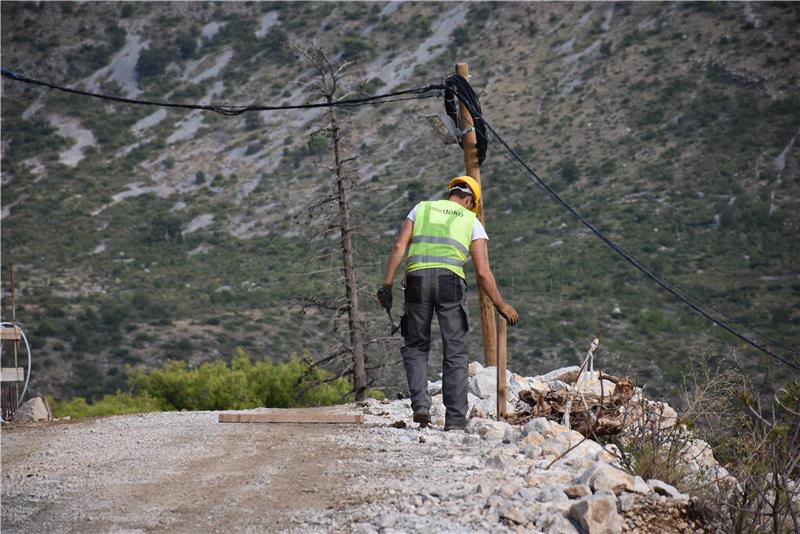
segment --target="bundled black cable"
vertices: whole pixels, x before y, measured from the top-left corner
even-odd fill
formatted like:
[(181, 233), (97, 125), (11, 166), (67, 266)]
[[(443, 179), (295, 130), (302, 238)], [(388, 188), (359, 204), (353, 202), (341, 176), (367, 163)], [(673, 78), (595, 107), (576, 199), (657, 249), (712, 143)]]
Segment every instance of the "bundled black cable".
[[(473, 125), (476, 131), (477, 139), (478, 163), (482, 164), (485, 159), (488, 145), (485, 122), (484, 122), (478, 97), (468, 81), (458, 74), (453, 74), (447, 78), (445, 85), (444, 99), (445, 109), (448, 115), (458, 127), (467, 126), (459, 124), (458, 115), (458, 99), (462, 99), (469, 110), (471, 110)], [(463, 147), (462, 138), (458, 137), (459, 144)]]

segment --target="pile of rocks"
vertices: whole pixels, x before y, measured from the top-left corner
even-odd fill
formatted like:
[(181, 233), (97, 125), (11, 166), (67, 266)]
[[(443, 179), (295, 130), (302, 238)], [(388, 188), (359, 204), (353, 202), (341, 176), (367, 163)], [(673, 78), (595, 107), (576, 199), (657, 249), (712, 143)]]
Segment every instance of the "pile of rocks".
[[(624, 532), (709, 532), (695, 512), (693, 500), (661, 480), (644, 480), (623, 470), (620, 463), (621, 452), (613, 445), (604, 446), (574, 430), (543, 417), (536, 417), (519, 426), (496, 420), (496, 369), (473, 362), (470, 366), (470, 419), (465, 432), (442, 432), (444, 413), (440, 382), (429, 383), (434, 427), (422, 430), (410, 421), (409, 401), (369, 401), (363, 408), (366, 414), (405, 423), (398, 438), (400, 443), (422, 442), (450, 467), (432, 465), (428, 474), (427, 491), (407, 496), (407, 502), (397, 504), (390, 523), (359, 523), (357, 531), (389, 533), (416, 529), (486, 531), (619, 533)], [(530, 408), (518, 399), (523, 391), (532, 390), (543, 393), (570, 387), (569, 378), (578, 371), (576, 367), (562, 369), (537, 377), (524, 377), (508, 372), (508, 413)], [(446, 527), (440, 522), (434, 527), (419, 518), (428, 511), (443, 511), (452, 522)], [(613, 392), (614, 383), (602, 384), (591, 378), (581, 386)], [(675, 424), (675, 411), (661, 405), (662, 424)], [(396, 497), (404, 495), (403, 486), (398, 486)], [(469, 486), (468, 479), (476, 482), (474, 487)]]

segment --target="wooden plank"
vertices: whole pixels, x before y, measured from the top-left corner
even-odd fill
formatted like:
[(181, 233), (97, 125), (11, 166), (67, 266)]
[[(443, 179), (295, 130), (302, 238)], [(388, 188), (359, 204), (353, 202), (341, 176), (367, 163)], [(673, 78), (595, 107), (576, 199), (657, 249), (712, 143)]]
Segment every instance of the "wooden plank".
[(219, 423), (313, 423), (346, 424), (362, 424), (365, 416), (361, 415), (332, 414), (294, 411), (292, 412), (273, 412), (251, 413), (227, 413), (219, 414)]
[(15, 382), (24, 381), (24, 368), (20, 367), (15, 368), (4, 368), (0, 369), (0, 381), (5, 382)]
[(22, 336), (18, 327), (2, 327), (0, 330), (0, 340), (5, 341), (20, 341)]

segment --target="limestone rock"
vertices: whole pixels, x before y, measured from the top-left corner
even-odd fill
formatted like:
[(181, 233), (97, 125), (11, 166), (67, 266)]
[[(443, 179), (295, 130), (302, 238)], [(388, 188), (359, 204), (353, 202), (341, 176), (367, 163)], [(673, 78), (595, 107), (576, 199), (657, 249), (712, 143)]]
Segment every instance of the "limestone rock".
[(592, 494), (591, 488), (585, 484), (576, 484), (568, 487), (564, 489), (564, 493), (571, 499), (575, 499), (584, 497), (588, 496)]
[(470, 410), (468, 415), (468, 419), (488, 419), (489, 415), (485, 413), (480, 403), (475, 403)]
[(529, 389), (528, 380), (524, 377), (521, 376), (514, 373), (509, 373), (507, 379), (507, 394), (511, 395), (516, 398), (521, 390)]
[(494, 421), (486, 419), (473, 418), (467, 423), (466, 432), (469, 434), (475, 434), (486, 440), (502, 440), (507, 430), (510, 426), (509, 424), (501, 421)]
[(481, 399), (486, 399), (493, 396), (496, 396), (497, 386), (497, 368), (494, 366), (490, 366), (479, 370), (469, 382), (469, 391)]
[(498, 510), (498, 515), (502, 518), (513, 523), (518, 524), (524, 524), (528, 522), (522, 512), (514, 505), (509, 504), (504, 506)]
[(545, 395), (550, 392), (548, 384), (544, 382), (534, 379), (529, 378), (527, 381), (528, 385), (528, 389), (533, 391), (539, 396)]
[(521, 434), (519, 428), (514, 426), (509, 426), (506, 430), (503, 439), (504, 443), (516, 444), (520, 440)]
[(537, 529), (541, 529), (542, 532), (565, 534), (579, 534), (579, 530), (561, 513), (554, 513), (549, 511), (540, 515), (535, 522)]
[(647, 483), (638, 475), (634, 477), (634, 485), (633, 492), (638, 493), (644, 495), (650, 495), (653, 491)]
[(439, 395), (442, 391), (442, 379), (432, 382), (428, 381), (427, 388), (428, 393), (433, 396), (434, 395)]
[(33, 422), (48, 421), (52, 420), (52, 413), (46, 400), (42, 397), (34, 397), (21, 404), (14, 415), (14, 420), (21, 422)]
[(571, 374), (576, 373), (580, 370), (580, 366), (570, 366), (551, 371), (544, 375), (534, 377), (537, 381), (545, 383), (552, 381)]
[(443, 402), (443, 397), (440, 393), (432, 397), (432, 402), (431, 406), (430, 411), (431, 420), (438, 426), (438, 421), (441, 419), (443, 422), (446, 412)]
[(472, 378), (481, 370), (485, 368), (479, 363), (480, 362), (475, 361), (469, 363), (468, 368), (468, 378)]
[(656, 493), (667, 497), (679, 500), (687, 500), (689, 499), (688, 495), (682, 493), (673, 486), (662, 481), (653, 479), (647, 481), (648, 486)]
[[(597, 451), (593, 449), (591, 453), (584, 452), (587, 450), (584, 446), (589, 447), (589, 441), (584, 441), (585, 437), (576, 431), (568, 430), (553, 435), (548, 439), (541, 443), (542, 451), (545, 456), (550, 456), (557, 457), (566, 453), (575, 464), (590, 462), (594, 462)], [(567, 452), (573, 446), (577, 447), (568, 453)], [(581, 461), (586, 453), (586, 462)], [(602, 448), (597, 444), (592, 442), (598, 448)], [(566, 461), (565, 457), (559, 461)]]
[(579, 524), (579, 526), (590, 534), (621, 534), (623, 521), (617, 511), (617, 505), (616, 500), (613, 496), (606, 494), (587, 496), (586, 497), (574, 503), (569, 509), (568, 516)]
[(631, 493), (622, 493), (618, 499), (619, 503), (620, 511), (625, 512), (632, 510), (635, 504), (636, 499), (635, 494)]
[(579, 377), (577, 385), (581, 391), (595, 395), (598, 397), (602, 396), (608, 398), (615, 391), (616, 385), (612, 382), (608, 380), (600, 380), (600, 373), (597, 371), (592, 372), (584, 371)]
[[(493, 395), (483, 399), (478, 398), (473, 404), (469, 406), (469, 417), (475, 417), (492, 418), (496, 417), (497, 411), (497, 406), (496, 396)], [(506, 405), (506, 413), (508, 414), (513, 412), (513, 406), (507, 400)]]
[(578, 480), (579, 483), (589, 485), (596, 492), (600, 490), (609, 490), (618, 495), (625, 491), (630, 492), (634, 490), (634, 480), (632, 476), (623, 471), (603, 462), (596, 462), (581, 474)]
[[(495, 469), (503, 470), (505, 468), (511, 463), (511, 459), (506, 455), (499, 453), (491, 456), (486, 460), (486, 466)], [(512, 491), (511, 494), (507, 496), (509, 496), (514, 493)]]
[(547, 442), (541, 445), (544, 455), (558, 449), (549, 449), (550, 444), (557, 443), (562, 452), (554, 456), (561, 456), (556, 463), (562, 463), (577, 470), (585, 469), (597, 462), (599, 456), (606, 454), (601, 445), (592, 440), (586, 439), (578, 433), (573, 431), (567, 431), (556, 435)]
[(551, 484), (539, 487), (535, 495), (535, 501), (546, 503), (557, 502), (565, 502), (569, 500), (569, 498), (561, 488), (562, 487)]
[(468, 393), (468, 414), (472, 412), (472, 410), (477, 402), (481, 400), (480, 398), (476, 396), (471, 393)]
[(357, 523), (353, 525), (353, 532), (357, 534), (378, 534), (378, 530), (371, 524), (367, 523)]
[(527, 422), (521, 429), (521, 434), (523, 438), (533, 433), (539, 435), (543, 440), (551, 435), (550, 425), (547, 419), (543, 417), (538, 417)]

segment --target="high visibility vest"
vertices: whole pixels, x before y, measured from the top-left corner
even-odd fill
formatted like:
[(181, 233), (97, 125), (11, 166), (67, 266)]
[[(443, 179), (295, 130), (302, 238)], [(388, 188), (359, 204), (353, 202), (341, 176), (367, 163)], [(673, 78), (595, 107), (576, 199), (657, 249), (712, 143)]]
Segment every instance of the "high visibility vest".
[(469, 253), (473, 226), (476, 215), (457, 203), (447, 200), (421, 201), (416, 212), (411, 243), (408, 254), (406, 273), (420, 269), (445, 268), (465, 279), (463, 267)]

